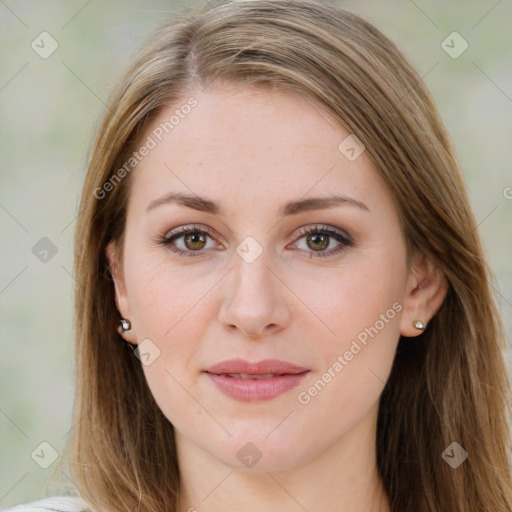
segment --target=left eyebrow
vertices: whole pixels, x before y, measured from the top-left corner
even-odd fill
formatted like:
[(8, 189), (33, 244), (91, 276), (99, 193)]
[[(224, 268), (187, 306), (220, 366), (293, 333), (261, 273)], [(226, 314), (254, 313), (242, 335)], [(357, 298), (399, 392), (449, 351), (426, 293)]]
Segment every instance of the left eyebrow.
[(282, 208), (280, 214), (283, 216), (295, 215), (307, 211), (327, 209), (345, 205), (358, 207), (369, 212), (370, 210), (365, 204), (358, 200), (347, 196), (329, 196), (325, 197), (316, 197), (287, 202)]
[[(303, 212), (310, 211), (333, 208), (339, 206), (353, 206), (369, 212), (369, 208), (359, 200), (346, 196), (327, 196), (325, 197), (316, 197), (292, 201), (285, 203), (280, 210), (280, 215), (283, 216), (297, 215)], [(217, 215), (223, 215), (224, 211), (221, 206), (211, 200), (199, 196), (182, 193), (169, 193), (150, 202), (146, 210), (146, 213), (161, 205), (166, 204), (176, 204), (200, 211)]]

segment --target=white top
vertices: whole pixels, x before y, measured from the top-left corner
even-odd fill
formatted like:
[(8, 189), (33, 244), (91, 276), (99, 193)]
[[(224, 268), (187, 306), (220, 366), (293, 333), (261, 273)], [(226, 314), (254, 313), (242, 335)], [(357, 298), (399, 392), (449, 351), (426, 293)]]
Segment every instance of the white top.
[(53, 496), (17, 505), (7, 509), (3, 509), (3, 512), (45, 512), (49, 511), (56, 512), (81, 512), (87, 510), (87, 505), (80, 497), (66, 496)]

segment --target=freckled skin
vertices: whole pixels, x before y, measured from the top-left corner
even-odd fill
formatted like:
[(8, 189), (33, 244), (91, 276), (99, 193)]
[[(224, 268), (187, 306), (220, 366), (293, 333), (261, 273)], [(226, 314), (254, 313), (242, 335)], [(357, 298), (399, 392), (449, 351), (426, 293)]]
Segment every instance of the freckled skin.
[[(160, 356), (144, 370), (149, 387), (163, 413), (175, 427), (184, 496), (182, 511), (193, 505), (200, 510), (223, 510), (223, 506), (245, 510), (299, 510), (289, 493), (309, 511), (338, 510), (388, 510), (385, 501), (378, 506), (368, 501), (380, 484), (375, 478), (375, 427), (379, 398), (390, 371), (400, 333), (412, 336), (409, 317), (419, 310), (408, 302), (414, 281), (406, 264), (406, 251), (397, 213), (389, 193), (365, 154), (350, 162), (337, 148), (348, 133), (316, 105), (293, 94), (235, 87), (193, 92), (199, 104), (153, 149), (134, 172), (127, 221), (122, 275), (116, 278), (116, 298), (121, 314), (132, 322), (129, 341), (136, 343), (148, 338), (160, 349)], [(244, 403), (221, 394), (203, 370), (216, 363), (233, 357), (254, 361), (275, 358), (311, 369), (299, 387), (268, 401)], [(208, 228), (215, 236), (207, 237), (200, 256), (179, 255), (155, 241), (176, 228), (193, 224)], [(332, 194), (346, 195), (364, 203), (370, 211), (348, 205), (286, 217), (277, 217), (283, 202)], [(315, 256), (315, 244), (295, 235), (300, 227), (319, 225), (349, 234), (354, 243), (327, 257)], [(149, 202), (169, 192), (191, 193), (213, 200), (226, 211), (222, 217), (172, 204), (161, 205), (146, 213)], [(340, 372), (332, 369), (334, 361), (347, 352), (361, 331), (372, 326), (396, 303), (404, 306), (345, 364)], [(246, 263), (235, 250), (250, 235), (264, 251), (253, 263)], [(331, 380), (307, 404), (299, 403), (298, 394), (307, 390), (331, 367)], [(260, 460), (249, 470), (236, 455), (249, 441), (263, 454)], [(231, 476), (202, 504), (201, 500), (231, 471)], [(174, 105), (157, 118), (148, 133), (172, 113)], [(242, 506), (246, 495), (250, 495), (254, 508)], [(328, 250), (340, 244), (331, 236)], [(271, 473), (287, 489), (288, 494), (267, 473)], [(184, 236), (175, 244), (185, 251)], [(279, 508), (268, 508), (278, 500)]]

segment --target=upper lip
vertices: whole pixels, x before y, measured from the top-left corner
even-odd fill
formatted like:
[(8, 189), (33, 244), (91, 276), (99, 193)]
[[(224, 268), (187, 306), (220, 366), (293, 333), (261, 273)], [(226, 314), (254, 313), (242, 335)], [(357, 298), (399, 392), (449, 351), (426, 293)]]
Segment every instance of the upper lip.
[(275, 359), (268, 359), (253, 363), (240, 359), (231, 359), (216, 364), (207, 369), (206, 372), (214, 374), (243, 374), (254, 375), (277, 374), (298, 374), (309, 370), (306, 368), (295, 365), (291, 363)]

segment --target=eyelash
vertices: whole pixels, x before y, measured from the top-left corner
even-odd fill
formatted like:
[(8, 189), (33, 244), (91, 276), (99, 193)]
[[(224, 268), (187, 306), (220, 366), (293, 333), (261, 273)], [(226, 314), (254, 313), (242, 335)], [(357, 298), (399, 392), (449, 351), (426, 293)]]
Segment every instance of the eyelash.
[[(328, 235), (336, 239), (341, 244), (335, 248), (328, 251), (306, 251), (311, 253), (310, 258), (335, 256), (353, 245), (353, 241), (346, 235), (332, 228), (315, 225), (301, 228), (297, 233), (298, 238), (297, 241), (301, 239), (305, 236), (312, 233)], [(214, 239), (212, 232), (209, 229), (197, 226), (186, 226), (178, 228), (167, 235), (157, 237), (156, 243), (169, 248), (174, 253), (188, 257), (193, 257), (200, 256), (205, 250), (199, 250), (195, 251), (189, 250), (183, 250), (172, 246), (174, 241), (188, 234), (197, 233), (205, 234)]]

